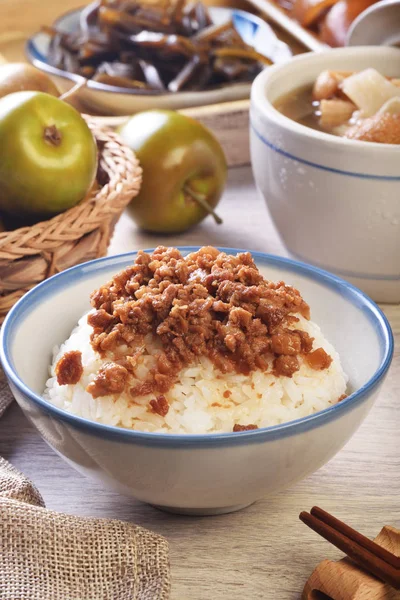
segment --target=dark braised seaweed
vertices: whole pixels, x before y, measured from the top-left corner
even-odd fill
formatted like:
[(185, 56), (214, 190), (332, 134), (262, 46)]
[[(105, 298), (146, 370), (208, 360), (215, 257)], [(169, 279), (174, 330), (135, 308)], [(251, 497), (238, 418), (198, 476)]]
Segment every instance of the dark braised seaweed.
[(81, 13), (80, 28), (74, 34), (65, 33), (49, 27), (42, 28), (51, 35), (48, 58), (51, 65), (105, 84), (140, 90), (150, 90), (175, 92), (201, 90), (239, 82), (250, 82), (270, 60), (245, 44), (232, 22), (221, 25), (214, 25), (207, 9), (201, 2), (187, 4), (185, 0), (177, 0), (163, 4), (129, 0), (101, 0), (92, 3)]

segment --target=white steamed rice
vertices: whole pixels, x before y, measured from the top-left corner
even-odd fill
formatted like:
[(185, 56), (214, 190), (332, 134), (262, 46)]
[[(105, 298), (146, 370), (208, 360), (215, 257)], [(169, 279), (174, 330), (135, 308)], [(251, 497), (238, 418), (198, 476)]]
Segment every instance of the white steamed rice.
[[(64, 344), (54, 348), (52, 366), (43, 397), (58, 407), (71, 413), (100, 423), (134, 429), (140, 431), (185, 434), (232, 432), (234, 424), (248, 425), (253, 424), (260, 428), (297, 419), (324, 409), (335, 403), (346, 392), (347, 378), (342, 368), (338, 354), (332, 346), (323, 336), (319, 327), (314, 323), (296, 315), (300, 320), (294, 328), (302, 329), (314, 338), (314, 349), (321, 347), (333, 358), (330, 368), (320, 371), (314, 370), (304, 362), (292, 378), (282, 376), (277, 377), (268, 372), (255, 371), (247, 375), (234, 373), (224, 374), (217, 370), (209, 359), (201, 358), (198, 364), (182, 370), (179, 379), (165, 395), (170, 407), (165, 418), (148, 410), (150, 400), (154, 398), (154, 394), (132, 398), (126, 392), (118, 397), (107, 396), (94, 399), (86, 390), (87, 385), (91, 382), (104, 362), (93, 350), (90, 343), (91, 328), (85, 315)], [(55, 365), (64, 353), (72, 350), (81, 350), (84, 372), (78, 384), (59, 386), (55, 376)], [(144, 380), (155, 361), (154, 355), (159, 350), (150, 335), (146, 339), (146, 350), (137, 369), (138, 380)], [(227, 399), (224, 392), (232, 392)]]

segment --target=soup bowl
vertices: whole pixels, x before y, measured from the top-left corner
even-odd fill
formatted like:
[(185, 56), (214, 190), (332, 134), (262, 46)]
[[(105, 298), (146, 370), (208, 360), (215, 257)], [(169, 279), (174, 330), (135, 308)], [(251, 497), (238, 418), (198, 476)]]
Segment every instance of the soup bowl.
[(384, 47), (352, 47), (299, 56), (285, 65), (273, 67), (261, 73), (253, 83), (251, 95), (250, 126), (251, 159), (255, 179), (284, 242), (293, 256), (334, 272), (360, 287), (376, 301), (400, 303), (400, 145), (379, 144), (343, 138), (309, 128), (281, 114), (274, 106), (279, 98), (312, 83), (322, 70), (357, 71), (372, 67), (388, 76), (400, 76), (400, 49)]
[[(263, 275), (274, 280), (282, 279), (298, 288), (311, 307), (312, 319), (320, 325), (324, 334), (336, 347), (349, 378), (349, 397), (322, 411), (294, 421), (253, 431), (196, 435), (180, 435), (140, 432), (93, 422), (57, 408), (42, 398), (54, 347), (66, 339), (82, 314), (89, 310), (89, 294), (114, 274), (132, 263), (134, 254), (106, 258), (79, 265), (50, 278), (32, 290), (13, 307), (3, 324), (0, 341), (0, 357), (13, 394), (26, 415), (49, 445), (75, 469), (98, 480), (104, 485), (166, 510), (190, 514), (219, 514), (237, 510), (264, 496), (292, 485), (318, 469), (336, 454), (357, 429), (374, 403), (392, 359), (393, 341), (390, 326), (380, 309), (360, 291), (333, 275), (295, 261), (254, 252), (253, 256)], [(182, 248), (184, 254), (199, 248)]]

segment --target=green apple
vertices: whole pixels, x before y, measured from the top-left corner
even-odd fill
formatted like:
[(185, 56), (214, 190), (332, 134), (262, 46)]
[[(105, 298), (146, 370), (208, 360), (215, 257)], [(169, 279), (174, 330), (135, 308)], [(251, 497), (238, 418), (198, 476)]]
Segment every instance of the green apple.
[(57, 214), (77, 204), (87, 193), (93, 184), (97, 167), (97, 146), (89, 127), (78, 111), (58, 98), (42, 92), (23, 91), (8, 95), (0, 99), (0, 211), (23, 218), (33, 216), (44, 218)]
[(227, 169), (224, 153), (219, 143), (208, 129), (195, 120), (177, 112), (165, 110), (150, 110), (135, 115), (118, 130), (126, 144), (134, 150), (143, 170), (143, 180), (139, 195), (133, 199), (129, 207), (132, 215), (138, 226), (148, 231), (162, 233), (170, 233), (183, 232), (198, 223), (211, 213), (217, 221), (222, 222), (214, 211), (224, 189)]

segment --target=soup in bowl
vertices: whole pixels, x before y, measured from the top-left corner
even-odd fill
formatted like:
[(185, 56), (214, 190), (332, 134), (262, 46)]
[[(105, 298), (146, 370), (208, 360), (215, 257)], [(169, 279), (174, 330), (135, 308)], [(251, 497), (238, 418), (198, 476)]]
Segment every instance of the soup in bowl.
[[(377, 301), (400, 302), (400, 205), (398, 200), (400, 188), (400, 144), (381, 139), (366, 140), (371, 123), (383, 106), (374, 107), (375, 113), (361, 118), (358, 124), (355, 112), (359, 110), (353, 90), (362, 89), (361, 80), (353, 86), (352, 100), (343, 92), (347, 81), (354, 84), (359, 76), (372, 73), (395, 91), (391, 111), (397, 102), (397, 80), (400, 76), (400, 49), (385, 47), (355, 47), (299, 56), (287, 64), (265, 71), (258, 76), (252, 87), (250, 118), (251, 159), (255, 179), (284, 242), (292, 255), (334, 272), (359, 286)], [(341, 88), (326, 98), (313, 98), (316, 83), (323, 72), (342, 76)], [(333, 99), (344, 105), (354, 105), (342, 119), (329, 126), (321, 120), (321, 103), (323, 99), (331, 108)], [(378, 130), (386, 118), (378, 115)], [(391, 125), (385, 132), (392, 136), (394, 130)], [(389, 114), (389, 120), (399, 119), (398, 115)]]
[(337, 71), (324, 70), (318, 75), (313, 84), (294, 91), (276, 101), (275, 106), (281, 113), (297, 122), (317, 130), (350, 139), (388, 144), (400, 144), (400, 78), (387, 78), (372, 67), (359, 72)]

